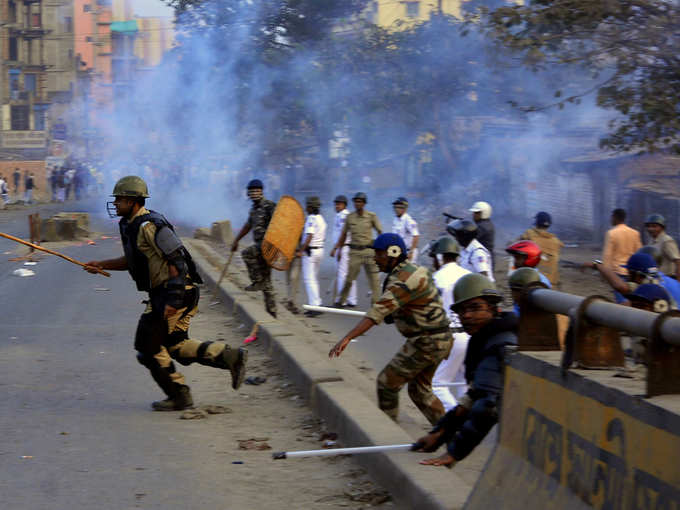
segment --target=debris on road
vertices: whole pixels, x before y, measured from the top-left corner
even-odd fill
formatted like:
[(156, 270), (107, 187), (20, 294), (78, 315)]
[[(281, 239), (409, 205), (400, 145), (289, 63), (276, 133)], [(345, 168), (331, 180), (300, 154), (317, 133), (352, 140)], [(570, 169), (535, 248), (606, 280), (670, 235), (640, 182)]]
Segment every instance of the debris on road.
[(271, 446), (266, 442), (270, 439), (269, 438), (253, 438), (245, 440), (237, 440), (239, 449), (244, 450), (270, 450)]
[(22, 268), (14, 270), (12, 274), (16, 276), (23, 277), (34, 276), (35, 272), (31, 270)]

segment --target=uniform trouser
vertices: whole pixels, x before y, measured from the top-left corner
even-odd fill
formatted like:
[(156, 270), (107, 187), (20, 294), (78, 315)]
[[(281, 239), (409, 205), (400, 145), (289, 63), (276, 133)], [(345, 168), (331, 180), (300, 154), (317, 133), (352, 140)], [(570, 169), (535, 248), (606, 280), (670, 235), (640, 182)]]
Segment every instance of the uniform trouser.
[(371, 301), (374, 305), (380, 295), (378, 271), (379, 271), (374, 259), (374, 250), (370, 249), (356, 250), (350, 249), (349, 266), (347, 277), (342, 288), (341, 294), (337, 302), (344, 303), (347, 299), (351, 285), (357, 278), (362, 267), (364, 268), (371, 288)]
[(322, 302), (319, 289), (318, 277), (323, 251), (322, 249), (314, 249), (310, 251), (310, 255), (303, 254), (302, 259), (302, 270), (307, 296), (308, 304), (315, 306), (320, 306)]
[(242, 258), (247, 268), (250, 278), (253, 283), (262, 284), (265, 303), (267, 310), (271, 312), (276, 312), (276, 307), (275, 294), (271, 279), (271, 268), (266, 262), (262, 256), (260, 244), (254, 244), (241, 251)]
[(287, 291), (287, 298), (289, 302), (296, 306), (297, 306), (297, 296), (299, 288), (300, 275), (301, 271), (301, 259), (298, 257), (294, 257), (286, 273)]
[(432, 425), (436, 424), (445, 413), (444, 407), (432, 390), (432, 379), (439, 363), (449, 355), (452, 343), (452, 335), (448, 332), (431, 335), (426, 335), (408, 338), (400, 350), (380, 373), (377, 379), (378, 402), (380, 409), (393, 419), (397, 420), (399, 404), (399, 393), (404, 384), (408, 384), (408, 391), (410, 398)]
[(187, 287), (184, 306), (167, 318), (163, 318), (165, 300), (162, 293), (151, 292), (147, 306), (139, 321), (135, 339), (135, 348), (138, 352), (138, 360), (149, 369), (153, 378), (170, 399), (175, 396), (179, 388), (185, 384), (184, 376), (176, 370), (173, 359), (186, 366), (196, 362), (200, 364), (217, 368), (228, 369), (238, 358), (238, 350), (232, 348), (223, 342), (201, 341), (188, 338), (188, 332), (191, 318), (198, 312), (198, 289), (194, 287)]
[[(449, 356), (441, 361), (435, 372), (432, 380), (433, 392), (442, 403), (447, 412), (458, 405), (458, 400), (467, 392), (467, 385), (465, 384), (464, 363), (466, 353), (469, 339), (469, 335), (461, 332), (453, 334), (453, 344)], [(443, 383), (459, 383), (462, 385), (453, 387), (437, 386)]]
[[(340, 249), (339, 261), (337, 258), (336, 261), (336, 285), (333, 294), (333, 302), (336, 302), (336, 297), (342, 293), (342, 290), (348, 274), (350, 247), (346, 245)], [(351, 285), (347, 300), (347, 304), (356, 305), (357, 303), (357, 285), (355, 279)]]

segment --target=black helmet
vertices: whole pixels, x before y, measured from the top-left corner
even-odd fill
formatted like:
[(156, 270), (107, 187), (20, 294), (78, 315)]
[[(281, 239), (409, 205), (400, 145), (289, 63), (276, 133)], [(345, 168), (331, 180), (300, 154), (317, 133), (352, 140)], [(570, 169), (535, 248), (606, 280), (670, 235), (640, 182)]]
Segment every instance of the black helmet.
[(652, 214), (648, 216), (647, 217), (645, 221), (645, 225), (650, 224), (657, 224), (665, 228), (666, 226), (666, 221), (664, 217), (660, 214)]
[(446, 229), (448, 233), (456, 238), (460, 244), (467, 248), (471, 241), (477, 237), (477, 226), (473, 221), (461, 219), (451, 221), (448, 225)]
[(258, 179), (253, 179), (248, 182), (247, 189), (263, 189), (264, 187), (262, 181)]
[(346, 196), (344, 195), (337, 195), (334, 200), (334, 203), (344, 203), (346, 206), (348, 202), (348, 201)]
[(546, 228), (551, 226), (552, 222), (550, 214), (546, 212), (542, 211), (536, 214), (535, 219), (535, 226), (540, 227)]
[(365, 193), (361, 192), (357, 192), (353, 197), (352, 200), (361, 200), (365, 203), (367, 203), (367, 196)]
[(306, 205), (310, 207), (315, 208), (317, 209), (321, 207), (321, 202), (319, 197), (317, 196), (310, 196), (306, 198)]
[(392, 205), (401, 205), (408, 206), (409, 204), (408, 199), (402, 196), (401, 196), (392, 202)]

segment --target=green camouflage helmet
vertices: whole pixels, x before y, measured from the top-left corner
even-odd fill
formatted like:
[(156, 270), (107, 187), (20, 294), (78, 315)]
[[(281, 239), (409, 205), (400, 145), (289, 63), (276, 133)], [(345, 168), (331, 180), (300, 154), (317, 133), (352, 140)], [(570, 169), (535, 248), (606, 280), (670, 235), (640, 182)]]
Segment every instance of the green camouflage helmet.
[(433, 247), (431, 251), (432, 254), (450, 254), (459, 255), (461, 250), (459, 245), (457, 241), (453, 238), (449, 236), (442, 236), (436, 243)]
[(321, 202), (319, 197), (317, 196), (308, 196), (306, 200), (306, 205), (315, 208), (320, 208), (321, 206)]
[(471, 273), (464, 276), (458, 280), (454, 287), (453, 293), (454, 301), (452, 308), (455, 310), (463, 303), (475, 298), (483, 298), (492, 303), (497, 303), (501, 301), (502, 297), (493, 282), (483, 275), (476, 273)]
[(646, 218), (645, 223), (645, 225), (650, 224), (656, 224), (660, 225), (665, 228), (666, 226), (666, 221), (663, 215), (659, 214), (651, 214)]
[(508, 280), (509, 287), (514, 290), (521, 290), (531, 284), (540, 283), (541, 281), (539, 273), (534, 269), (530, 267), (523, 267), (513, 271)]
[(147, 198), (149, 197), (147, 185), (143, 179), (137, 176), (132, 175), (123, 177), (116, 182), (111, 196), (116, 197), (136, 197)]

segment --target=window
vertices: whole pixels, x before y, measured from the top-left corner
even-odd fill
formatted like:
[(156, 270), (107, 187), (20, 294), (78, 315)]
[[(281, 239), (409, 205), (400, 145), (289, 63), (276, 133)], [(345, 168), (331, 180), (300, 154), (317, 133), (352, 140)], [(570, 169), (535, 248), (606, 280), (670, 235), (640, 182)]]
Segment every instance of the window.
[(41, 25), (41, 16), (39, 12), (35, 12), (31, 14), (31, 27), (40, 27)]
[(45, 122), (47, 105), (35, 105), (33, 110), (34, 114), (34, 130), (39, 131), (44, 131), (46, 127)]
[(29, 105), (20, 105), (18, 106), (11, 106), (11, 130), (30, 130)]
[(419, 17), (420, 11), (420, 2), (418, 1), (409, 1), (405, 2), (406, 6), (406, 16), (410, 18), (415, 18)]
[(26, 92), (30, 92), (34, 94), (36, 93), (37, 85), (37, 74), (24, 74), (24, 89)]
[(9, 72), (10, 99), (15, 100), (19, 99), (20, 85), (19, 86), (20, 71), (15, 69), (10, 69)]
[(65, 32), (73, 32), (73, 26), (72, 17), (65, 17), (64, 20), (65, 28)]
[(83, 12), (91, 12), (91, 5), (89, 4), (84, 4), (83, 7)]
[(17, 61), (18, 59), (18, 39), (15, 37), (10, 37), (9, 40), (9, 60), (13, 61)]
[(90, 36), (86, 36), (85, 40), (87, 41), (85, 42), (92, 42), (93, 40), (94, 39)]
[(26, 63), (28, 64), (32, 64), (32, 44), (33, 40), (31, 39), (27, 39), (25, 40), (26, 46)]
[(15, 23), (17, 20), (17, 13), (16, 4), (14, 1), (10, 0), (8, 6), (8, 21), (11, 23)]

